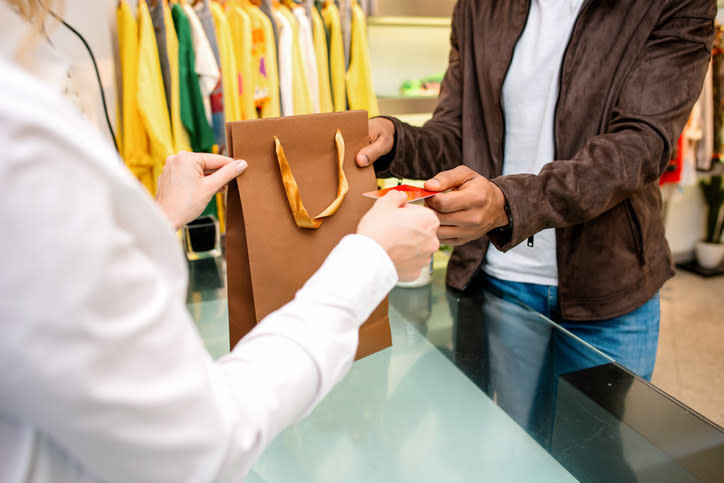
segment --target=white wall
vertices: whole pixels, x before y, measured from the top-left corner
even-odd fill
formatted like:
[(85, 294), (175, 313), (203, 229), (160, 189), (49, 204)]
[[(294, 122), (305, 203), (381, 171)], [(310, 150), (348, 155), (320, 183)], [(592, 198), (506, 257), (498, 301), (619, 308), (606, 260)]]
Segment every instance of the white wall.
[[(62, 17), (85, 37), (92, 49), (97, 61), (108, 105), (110, 118), (116, 131), (117, 86), (118, 85), (115, 56), (117, 34), (115, 16), (117, 0), (96, 0), (92, 1), (66, 0), (63, 9), (60, 13)], [(89, 55), (78, 38), (64, 27), (59, 25), (51, 33), (51, 40), (54, 46), (72, 62), (72, 75), (80, 97), (81, 108), (87, 117), (98, 126), (99, 130), (110, 139), (104, 117), (98, 85)], [(136, 1), (129, 2), (135, 10)]]
[(665, 221), (666, 235), (675, 261), (689, 261), (693, 256), (693, 251), (696, 244), (704, 235), (705, 225), (704, 215), (705, 207), (702, 195), (698, 186), (689, 186), (682, 189), (679, 196), (669, 203)]
[(376, 94), (390, 96), (399, 95), (401, 83), (405, 80), (412, 80), (444, 73), (448, 63), (450, 31), (449, 23), (440, 25), (426, 26), (421, 18), (420, 24), (398, 25), (378, 24), (371, 18), (368, 27), (368, 39), (373, 83)]

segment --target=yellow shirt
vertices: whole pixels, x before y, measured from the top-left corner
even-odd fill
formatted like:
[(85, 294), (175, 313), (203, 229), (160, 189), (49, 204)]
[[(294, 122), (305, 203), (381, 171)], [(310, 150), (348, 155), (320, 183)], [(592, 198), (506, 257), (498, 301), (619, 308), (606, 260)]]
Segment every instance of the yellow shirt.
[(346, 76), (347, 95), (350, 109), (355, 110), (367, 110), (370, 117), (378, 115), (379, 111), (377, 100), (372, 84), (365, 16), (360, 6), (353, 0), (352, 7), (351, 45), (350, 64)]
[[(261, 117), (265, 118), (270, 117), (276, 117), (280, 116), (279, 82), (278, 72), (276, 47), (273, 27), (270, 19), (256, 6), (249, 4), (246, 9), (250, 16), (255, 31), (254, 35), (262, 37), (263, 53), (262, 51), (263, 63), (263, 67), (259, 66), (259, 73), (263, 83), (256, 85), (266, 87), (266, 100), (262, 103), (257, 105), (261, 110)], [(255, 37), (254, 41), (256, 46), (259, 39)]]
[(227, 18), (221, 6), (215, 2), (211, 2), (210, 6), (213, 18), (217, 42), (221, 64), (222, 84), (224, 92), (224, 113), (226, 121), (232, 121), (241, 120), (242, 118), (239, 94), (239, 80), (232, 34)]
[(329, 58), (331, 85), (331, 89), (333, 98), (334, 110), (339, 112), (346, 110), (347, 103), (346, 94), (345, 66), (344, 49), (339, 12), (333, 1), (328, 0), (323, 8), (322, 13), (327, 30), (329, 30)]
[(293, 13), (286, 7), (281, 5), (275, 9), (284, 16), (291, 26), (293, 32), (292, 59), (293, 94), (292, 93), (294, 114), (297, 115), (314, 113), (314, 106), (309, 92), (309, 88), (305, 73), (301, 48), (298, 40), (299, 36), (297, 21)]
[(271, 88), (269, 79), (266, 68), (267, 46), (267, 38), (263, 20), (264, 15), (259, 8), (253, 5), (247, 0), (243, 0), (241, 3), (250, 20), (252, 32), (252, 46), (251, 51), (253, 84), (254, 92), (254, 101), (257, 112), (261, 112), (264, 106), (270, 101), (271, 95)]
[(148, 139), (137, 107), (138, 36), (137, 24), (129, 5), (124, 1), (119, 3), (117, 11), (117, 24), (122, 80), (122, 104), (120, 109), (121, 119), (119, 134), (119, 145), (120, 153), (126, 164), (137, 179), (152, 193), (154, 192), (153, 163), (149, 155)]
[(175, 152), (184, 151), (191, 151), (191, 144), (189, 134), (182, 122), (180, 111), (180, 101), (178, 40), (173, 21), (170, 8), (167, 3), (163, 2), (166, 43), (170, 72), (171, 97), (170, 102), (171, 109), (170, 118)]
[(252, 27), (250, 17), (239, 4), (229, 4), (227, 8), (226, 12), (233, 40), (233, 46), (238, 70), (240, 77), (240, 103), (242, 119), (253, 119), (258, 118), (254, 101), (254, 91), (252, 61)]
[(316, 8), (312, 5), (311, 10), (313, 33), (314, 47), (317, 64), (320, 106), (320, 112), (333, 112), (333, 107), (330, 83), (327, 47), (326, 34), (323, 22)]
[(277, 117), (281, 115), (280, 98), (279, 92), (280, 88), (279, 83), (279, 79), (276, 44), (272, 22), (264, 13), (259, 10), (263, 21), (265, 36), (267, 40), (266, 45), (266, 69), (270, 87), (270, 99), (268, 103), (263, 106), (261, 114), (263, 118), (273, 117)]
[(156, 183), (162, 171), (166, 158), (173, 154), (173, 140), (157, 48), (151, 17), (145, 0), (139, 0), (138, 13), (139, 44), (138, 48), (137, 103), (141, 118), (150, 142), (150, 152), (153, 163), (154, 194), (155, 193)]

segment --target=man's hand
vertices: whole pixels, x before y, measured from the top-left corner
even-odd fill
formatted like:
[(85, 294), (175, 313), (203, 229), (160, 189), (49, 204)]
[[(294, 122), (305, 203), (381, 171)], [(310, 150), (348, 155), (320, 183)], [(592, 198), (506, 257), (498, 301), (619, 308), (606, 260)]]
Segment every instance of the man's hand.
[(465, 166), (459, 166), (451, 170), (441, 172), (431, 179), (425, 182), (424, 188), (431, 191), (440, 191), (451, 190), (446, 193), (441, 193), (425, 200), (425, 204), (436, 212), (440, 221), (438, 236), (441, 243), (451, 245), (461, 245), (475, 239), (479, 238), (491, 230), (508, 224), (508, 220), (505, 210), (505, 197), (500, 189), (484, 177)]
[(180, 152), (167, 158), (162, 174), (159, 178), (157, 200), (161, 208), (176, 229), (197, 218), (203, 211), (213, 196), (219, 191), (230, 181), (241, 174), (247, 167), (246, 161), (233, 159), (225, 156), (203, 153)]
[(358, 152), (356, 159), (357, 164), (361, 167), (366, 167), (373, 163), (380, 157), (389, 153), (392, 149), (394, 144), (395, 128), (393, 123), (389, 119), (383, 118), (375, 118), (368, 121), (369, 144)]
[(396, 268), (400, 281), (411, 281), (416, 279), (420, 274), (423, 268), (429, 266), (433, 254), (440, 247), (436, 234), (439, 224), (438, 219), (432, 211), (424, 207), (407, 204), (407, 197), (404, 193), (393, 191), (376, 201), (372, 208), (365, 214), (358, 224), (357, 233), (371, 238), (381, 245), (390, 257)]

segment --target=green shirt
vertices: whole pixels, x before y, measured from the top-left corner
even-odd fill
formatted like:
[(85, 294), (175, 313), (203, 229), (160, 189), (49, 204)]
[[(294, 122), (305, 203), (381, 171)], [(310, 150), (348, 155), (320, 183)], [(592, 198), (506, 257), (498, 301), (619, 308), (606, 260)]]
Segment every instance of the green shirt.
[(215, 143), (215, 137), (213, 131), (206, 117), (202, 94), (200, 89), (198, 76), (195, 72), (195, 58), (193, 48), (190, 25), (187, 17), (180, 4), (174, 3), (171, 7), (172, 15), (178, 38), (179, 50), (180, 108), (181, 119), (189, 134), (192, 150), (196, 152), (211, 152), (212, 148)]

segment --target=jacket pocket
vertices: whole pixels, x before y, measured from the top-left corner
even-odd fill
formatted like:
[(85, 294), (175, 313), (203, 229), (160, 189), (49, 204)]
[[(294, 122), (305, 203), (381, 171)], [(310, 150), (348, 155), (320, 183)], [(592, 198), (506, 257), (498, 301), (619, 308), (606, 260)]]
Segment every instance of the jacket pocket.
[(629, 198), (624, 201), (624, 207), (627, 217), (629, 226), (633, 241), (636, 254), (642, 266), (645, 265), (645, 259), (643, 249), (643, 235), (641, 223), (634, 209), (631, 199)]

